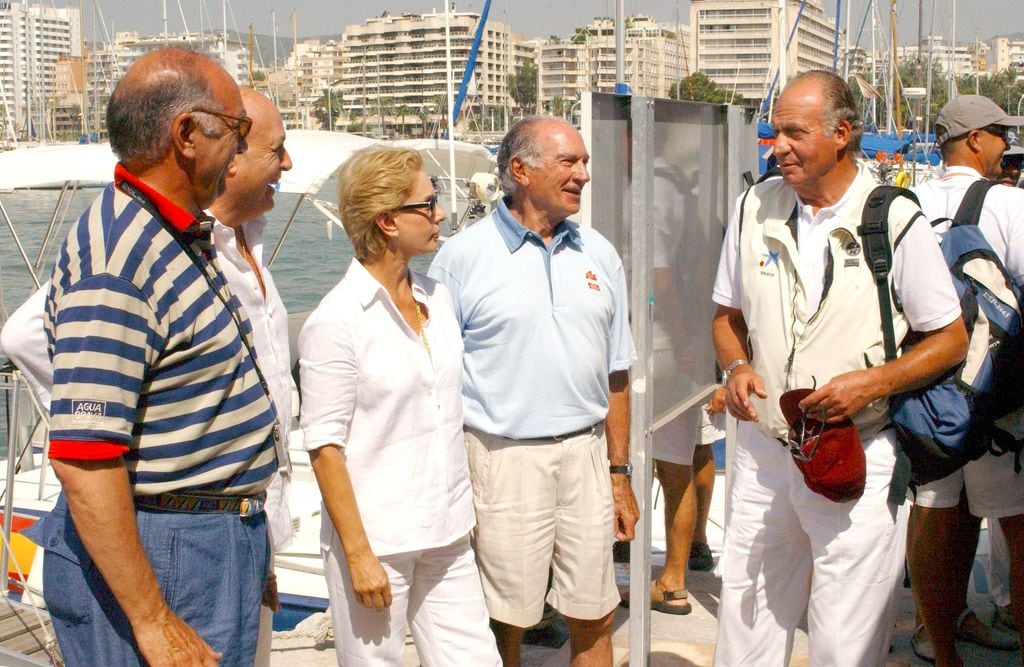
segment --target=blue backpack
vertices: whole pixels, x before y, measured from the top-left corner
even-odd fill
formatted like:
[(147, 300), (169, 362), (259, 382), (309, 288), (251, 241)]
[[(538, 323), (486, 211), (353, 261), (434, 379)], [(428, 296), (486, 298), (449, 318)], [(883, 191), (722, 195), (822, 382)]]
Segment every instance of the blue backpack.
[[(941, 479), (988, 452), (998, 455), (1014, 452), (1016, 472), (1020, 472), (1021, 443), (995, 423), (1024, 404), (1024, 338), (1021, 334), (1024, 294), (981, 233), (978, 223), (985, 195), (997, 182), (980, 180), (970, 185), (940, 245), (960, 300), (969, 339), (967, 358), (927, 387), (890, 396), (890, 413), (902, 453), (909, 461), (911, 483), (922, 484)], [(917, 201), (910, 191), (883, 185), (873, 191), (864, 208), (860, 233), (864, 241), (864, 251), (878, 287), (886, 361), (896, 358), (888, 274), (892, 258), (887, 232), (888, 207), (896, 196), (906, 196)], [(912, 332), (902, 345), (910, 348), (918, 338)], [(932, 221), (933, 227), (951, 220), (944, 218)]]

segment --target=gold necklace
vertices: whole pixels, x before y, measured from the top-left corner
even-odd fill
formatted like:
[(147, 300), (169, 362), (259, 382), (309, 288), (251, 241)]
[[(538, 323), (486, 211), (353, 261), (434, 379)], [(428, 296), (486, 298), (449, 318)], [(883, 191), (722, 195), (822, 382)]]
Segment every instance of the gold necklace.
[(432, 361), (432, 355), (430, 347), (424, 331), (424, 320), (421, 308), (419, 303), (414, 297), (414, 304), (416, 316), (418, 333), (420, 340), (428, 355), (428, 358)]

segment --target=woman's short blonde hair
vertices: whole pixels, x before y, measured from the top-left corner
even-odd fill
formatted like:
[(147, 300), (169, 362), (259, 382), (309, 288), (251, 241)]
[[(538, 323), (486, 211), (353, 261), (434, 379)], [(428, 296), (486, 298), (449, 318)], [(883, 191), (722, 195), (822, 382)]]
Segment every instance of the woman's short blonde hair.
[(370, 146), (354, 153), (342, 166), (338, 175), (338, 204), (341, 220), (359, 261), (372, 261), (382, 256), (387, 246), (387, 240), (377, 224), (378, 214), (392, 211), (405, 202), (413, 188), (416, 176), (422, 168), (422, 160), (418, 152), (411, 149), (381, 146)]

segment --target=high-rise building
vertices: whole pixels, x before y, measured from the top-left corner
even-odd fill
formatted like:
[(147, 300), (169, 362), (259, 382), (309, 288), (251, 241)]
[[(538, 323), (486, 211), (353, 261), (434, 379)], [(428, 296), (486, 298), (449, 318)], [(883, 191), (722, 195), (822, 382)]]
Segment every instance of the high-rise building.
[(81, 57), (81, 22), (78, 8), (61, 8), (45, 7), (38, 3), (16, 2), (0, 2), (0, 121), (4, 140), (46, 139), (43, 128), (47, 126), (47, 105), (56, 93), (57, 61), (70, 56)]
[(176, 46), (198, 51), (207, 55), (222, 65), (239, 85), (250, 85), (249, 62), (249, 47), (237, 39), (229, 38), (225, 41), (223, 33), (199, 33), (193, 32), (150, 35), (141, 35), (136, 31), (118, 31), (110, 43), (93, 45), (88, 49), (86, 63), (87, 112), (86, 121), (86, 130), (103, 138), (106, 133), (105, 111), (109, 97), (120, 78), (143, 55), (162, 48)]
[[(451, 62), (446, 59), (445, 17), (443, 13), (390, 15), (385, 12), (384, 16), (368, 19), (365, 24), (345, 26), (342, 38), (343, 58), (340, 82), (334, 89), (341, 94), (349, 128), (355, 131), (382, 134), (397, 132), (403, 134), (426, 134), (446, 124), (446, 85), (449, 66), (454, 74), (454, 85), (457, 90), (464, 72), (480, 15), (469, 12), (450, 13)], [(473, 79), (458, 119), (460, 126), (491, 128), (505, 115), (509, 99), (508, 75), (516, 62), (516, 44), (524, 39), (514, 34), (504, 22), (487, 20), (477, 56)]]
[(991, 48), (991, 54), (988, 59), (988, 66), (990, 71), (997, 72), (1013, 67), (1024, 74), (1024, 40), (1012, 40), (1005, 36), (993, 38)]
[(300, 103), (310, 104), (324, 96), (325, 91), (335, 86), (341, 81), (342, 73), (343, 51), (341, 42), (334, 40), (307, 39), (296, 43), (291, 54), (285, 64), (285, 70), (289, 72), (294, 81)]
[[(704, 73), (721, 87), (738, 92), (749, 100), (761, 100), (766, 97), (776, 72), (780, 69), (780, 53), (786, 53), (785, 70), (787, 77), (812, 69), (832, 69), (835, 38), (835, 20), (825, 14), (821, 0), (808, 0), (801, 10), (801, 0), (786, 0), (784, 16), (781, 11), (779, 0), (691, 0), (690, 18), (692, 47), (696, 62), (693, 69)], [(796, 34), (788, 50), (779, 47), (786, 42), (798, 15), (799, 19)]]
[(897, 46), (897, 60), (904, 60), (921, 58), (927, 61), (929, 57), (942, 73), (948, 75), (952, 72), (956, 76), (973, 76), (977, 74), (987, 75), (986, 63), (989, 45), (983, 42), (960, 44), (947, 44), (941, 35), (925, 36), (920, 53), (917, 44)]
[[(546, 111), (561, 115), (575, 115), (574, 106), (584, 91), (614, 92), (616, 82), (616, 55), (615, 20), (599, 17), (587, 26), (578, 28), (570, 38), (549, 38), (540, 47), (540, 101)], [(624, 79), (634, 95), (668, 97), (670, 87), (693, 71), (689, 56), (689, 29), (683, 25), (666, 26), (646, 16), (633, 16), (626, 19), (624, 70)]]

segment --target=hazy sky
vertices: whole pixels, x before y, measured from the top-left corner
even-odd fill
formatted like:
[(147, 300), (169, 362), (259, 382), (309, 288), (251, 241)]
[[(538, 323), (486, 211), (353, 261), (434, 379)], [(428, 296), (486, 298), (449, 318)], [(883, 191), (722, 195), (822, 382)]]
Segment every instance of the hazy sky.
[[(246, 33), (250, 22), (257, 33), (272, 34), (271, 8), (275, 8), (278, 36), (291, 36), (291, 11), (296, 11), (298, 36), (340, 33), (344, 25), (362, 22), (385, 11), (392, 13), (427, 13), (444, 10), (443, 0), (229, 0), (228, 27)], [(144, 33), (159, 33), (162, 29), (162, 7), (166, 2), (169, 30), (182, 31), (182, 12), (190, 30), (199, 29), (201, 12), (203, 26), (221, 26), (222, 0), (83, 0), (85, 8), (87, 37), (93, 34), (95, 7), (101, 12), (108, 30), (138, 30)], [(571, 34), (575, 27), (586, 24), (595, 16), (615, 16), (615, 0), (492, 0), (490, 17), (501, 20), (505, 17), (515, 31), (530, 37)], [(957, 37), (959, 41), (987, 40), (994, 36), (1024, 31), (1024, 0), (955, 0)], [(689, 0), (625, 0), (626, 14), (645, 14), (666, 22), (675, 22), (677, 13), (682, 23), (689, 23)], [(952, 0), (923, 0), (925, 10), (924, 33), (950, 34)], [(897, 0), (901, 44), (917, 40), (918, 0)], [(851, 8), (850, 33), (857, 36), (870, 0), (840, 0), (842, 7), (841, 27), (845, 28), (847, 7)], [(457, 11), (481, 11), (485, 0), (457, 0)], [(878, 6), (888, 30), (890, 0), (878, 0)], [(870, 45), (870, 22), (868, 18), (861, 39), (862, 46)], [(830, 15), (836, 13), (836, 0), (819, 0)], [(78, 6), (78, 0), (48, 0), (45, 4)]]

